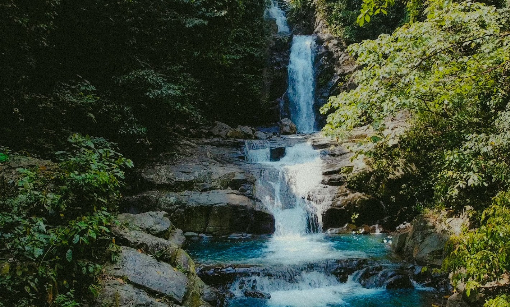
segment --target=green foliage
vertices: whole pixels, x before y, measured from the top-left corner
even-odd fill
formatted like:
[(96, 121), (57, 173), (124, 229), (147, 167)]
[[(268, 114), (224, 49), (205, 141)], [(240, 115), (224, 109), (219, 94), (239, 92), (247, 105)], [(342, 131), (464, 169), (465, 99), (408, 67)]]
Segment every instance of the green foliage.
[(17, 192), (13, 195), (8, 195), (0, 199), (0, 244), (1, 248), (0, 259), (8, 260), (9, 268), (0, 281), (0, 286), (4, 289), (0, 295), (0, 300), (8, 306), (42, 306), (54, 303), (58, 306), (77, 306), (74, 299), (74, 293), (78, 294), (81, 300), (91, 295), (86, 289), (95, 279), (101, 269), (100, 263), (107, 260), (107, 251), (114, 247), (109, 227), (113, 221), (111, 213), (116, 209), (116, 204), (120, 196), (119, 190), (124, 178), (124, 169), (132, 166), (132, 162), (126, 159), (115, 150), (112, 144), (101, 138), (85, 137), (75, 134), (69, 138), (70, 147), (68, 151), (58, 152), (60, 163), (55, 166), (41, 166), (35, 169), (19, 169), (21, 176), (17, 184)]
[(75, 1), (44, 0), (35, 5), (29, 1), (10, 1), (0, 5), (2, 40), (0, 65), (4, 77), (0, 79), (0, 87), (4, 101), (0, 106), (0, 113), (4, 116), (0, 124), (0, 142), (14, 149), (35, 149), (48, 154), (63, 144), (53, 144), (73, 132), (104, 136), (119, 143), (124, 148), (161, 142), (171, 129), (177, 124), (195, 125), (206, 119), (259, 124), (268, 118), (261, 112), (266, 106), (263, 93), (263, 71), (266, 65), (269, 30), (264, 20), (265, 1), (247, 0), (194, 1), (178, 0), (122, 1), (108, 2), (95, 0)]
[(493, 299), (488, 300), (485, 304), (484, 306), (487, 307), (509, 307), (510, 305), (510, 296), (505, 294), (501, 295), (499, 295), (499, 296)]
[(382, 33), (391, 33), (400, 25), (401, 25), (406, 17), (405, 7), (400, 2), (385, 9), (386, 13), (383, 15), (373, 16), (370, 22), (361, 27), (356, 20), (362, 6), (362, 0), (343, 0), (339, 1), (327, 0), (320, 0), (316, 2), (317, 13), (327, 22), (328, 27), (333, 34), (344, 39), (345, 43), (351, 43), (360, 42), (366, 39), (375, 39)]
[(376, 40), (353, 45), (349, 48), (362, 68), (355, 75), (356, 89), (331, 98), (321, 111), (329, 114), (325, 131), (332, 135), (371, 123), (376, 129), (384, 129), (384, 121), (400, 112), (410, 112), (410, 128), (400, 139), (398, 145), (387, 145), (387, 138), (376, 145), (376, 153), (370, 153), (375, 171), (371, 178), (374, 187), (384, 182), (393, 181), (389, 190), (407, 200), (458, 208), (469, 205), (483, 209), (497, 192), (509, 188), (510, 162), (506, 154), (510, 141), (508, 130), (508, 94), (510, 65), (508, 47), (510, 40), (508, 32), (509, 17), (507, 11), (476, 3), (450, 4), (443, 9), (430, 9), (428, 20), (401, 27), (391, 35), (382, 35)]
[[(431, 2), (427, 10), (427, 19), (402, 26), (391, 35), (381, 35), (377, 39), (350, 46), (349, 50), (357, 59), (360, 68), (355, 74), (356, 89), (331, 98), (321, 111), (328, 114), (328, 123), (324, 130), (331, 135), (340, 135), (362, 125), (371, 125), (376, 132), (376, 138), (368, 139), (360, 153), (367, 157), (371, 170), (352, 175), (348, 184), (378, 197), (398, 215), (405, 209), (411, 214), (425, 207), (436, 206), (450, 208), (458, 212), (469, 205), (476, 210), (480, 228), (465, 232), (449, 241), (444, 269), (453, 272), (453, 283), (464, 282), (467, 295), (472, 295), (487, 283), (498, 280), (510, 271), (510, 192), (510, 162), (508, 154), (510, 147), (510, 106), (509, 102), (510, 74), (510, 15), (508, 10), (473, 2), (455, 3)], [(385, 124), (394, 117), (407, 120), (407, 128), (397, 140), (385, 131)], [(487, 301), (487, 306), (505, 306), (508, 297), (503, 296)]]
[[(493, 281), (499, 281), (504, 275), (510, 273), (510, 192), (502, 192), (495, 197), (492, 205), (483, 212), (480, 222), (481, 226), (475, 231), (464, 231), (461, 235), (452, 237), (447, 245), (447, 251), (448, 256), (443, 264), (443, 269), (453, 272), (452, 279), (454, 286), (461, 282), (466, 284), (466, 294), (469, 296), (477, 292), (480, 286)], [(508, 296), (502, 296), (488, 302), (485, 306), (504, 306), (503, 302), (508, 303)]]

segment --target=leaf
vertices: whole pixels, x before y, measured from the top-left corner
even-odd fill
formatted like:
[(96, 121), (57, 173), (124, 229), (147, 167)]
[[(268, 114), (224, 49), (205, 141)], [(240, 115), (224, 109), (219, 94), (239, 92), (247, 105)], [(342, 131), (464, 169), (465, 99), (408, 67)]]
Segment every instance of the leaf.
[(74, 243), (72, 244), (77, 244), (79, 241), (80, 237), (77, 233), (74, 237), (72, 242)]
[(73, 250), (69, 249), (68, 250), (66, 253), (66, 260), (69, 262), (73, 261), (72, 260), (72, 251)]
[(9, 159), (8, 155), (4, 153), (0, 153), (0, 163), (7, 162)]

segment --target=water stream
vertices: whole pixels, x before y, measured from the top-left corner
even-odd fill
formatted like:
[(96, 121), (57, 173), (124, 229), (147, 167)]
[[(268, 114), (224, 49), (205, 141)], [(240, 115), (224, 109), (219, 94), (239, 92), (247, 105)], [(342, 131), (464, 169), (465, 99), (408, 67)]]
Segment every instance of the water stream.
[(289, 27), (287, 23), (287, 19), (285, 15), (285, 12), (279, 7), (277, 2), (275, 0), (271, 0), (270, 5), (267, 10), (268, 13), (271, 18), (275, 19), (278, 29), (278, 33), (283, 34), (288, 34), (290, 31)]
[(288, 96), (290, 104), (290, 108), (291, 120), (296, 124), (298, 132), (303, 133), (311, 133), (317, 130), (313, 108), (315, 96), (315, 82), (314, 65), (316, 46), (314, 36), (302, 35), (295, 35), (293, 39), (291, 48), (290, 59), (288, 70), (289, 79), (288, 90)]
[(321, 176), (321, 160), (318, 152), (304, 141), (285, 149), (285, 156), (278, 161), (271, 161), (270, 155), (271, 145), (246, 146), (247, 160), (262, 166), (258, 175), (256, 195), (275, 217), (276, 231), (272, 236), (248, 236), (241, 238), (235, 236), (224, 238), (206, 238), (192, 244), (188, 250), (194, 259), (206, 266), (230, 266), (250, 269), (249, 273), (239, 274), (235, 280), (227, 285), (231, 297), (225, 302), (225, 306), (234, 307), (249, 306), (272, 307), (317, 307), (366, 306), (427, 306), (431, 291), (416, 284), (414, 289), (388, 290), (383, 284), (372, 287), (364, 287), (360, 282), (364, 271), (355, 269), (342, 279), (338, 272), (342, 270), (349, 261), (373, 263), (365, 267), (375, 266), (390, 269), (395, 268), (399, 265), (393, 259), (388, 246), (382, 242), (385, 235), (329, 235), (322, 232), (317, 206), (308, 199), (307, 194), (320, 184)]
[[(275, 218), (275, 233), (270, 236), (254, 236), (246, 235), (223, 238), (203, 238), (188, 245), (188, 252), (201, 265), (210, 266), (242, 268), (234, 278), (222, 285), (229, 294), (223, 305), (231, 307), (251, 306), (274, 307), (406, 306), (430, 306), (427, 300), (431, 292), (416, 283), (406, 289), (392, 290), (381, 280), (399, 270), (387, 244), (383, 243), (384, 235), (330, 235), (322, 232), (321, 221), (321, 205), (311, 200), (310, 194), (319, 187), (322, 179), (322, 163), (319, 152), (313, 149), (304, 136), (296, 136), (286, 145), (269, 141), (247, 141), (245, 148), (246, 161), (260, 167), (256, 175), (255, 196)], [(290, 56), (288, 97), (290, 102), (291, 118), (300, 133), (311, 133), (317, 130), (313, 109), (315, 86), (313, 65), (315, 53), (315, 41), (313, 36), (295, 35), (293, 39)], [(273, 0), (268, 12), (276, 19), (280, 32), (290, 32), (281, 10)], [(377, 269), (370, 285), (363, 281), (373, 268)]]

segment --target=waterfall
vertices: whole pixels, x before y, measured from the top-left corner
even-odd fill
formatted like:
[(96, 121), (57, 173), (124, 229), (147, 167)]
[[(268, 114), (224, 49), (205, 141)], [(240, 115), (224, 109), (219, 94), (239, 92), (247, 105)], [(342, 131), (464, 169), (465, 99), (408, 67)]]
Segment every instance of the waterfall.
[(288, 96), (290, 104), (291, 120), (296, 124), (298, 132), (303, 133), (310, 133), (316, 131), (315, 116), (313, 109), (315, 90), (314, 61), (315, 55), (315, 40), (313, 36), (307, 36), (297, 35), (293, 38), (290, 56), (290, 60), (288, 70)]
[(278, 29), (278, 33), (283, 34), (288, 34), (290, 31), (289, 27), (287, 23), (287, 19), (283, 10), (279, 8), (276, 1), (275, 0), (271, 0), (270, 7), (269, 5), (268, 12), (270, 17), (276, 20), (276, 22)]

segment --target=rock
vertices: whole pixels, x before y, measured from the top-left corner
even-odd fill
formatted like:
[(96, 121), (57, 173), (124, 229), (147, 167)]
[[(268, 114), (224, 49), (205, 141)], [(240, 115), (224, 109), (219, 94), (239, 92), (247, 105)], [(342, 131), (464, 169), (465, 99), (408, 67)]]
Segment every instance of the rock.
[(95, 302), (94, 306), (99, 307), (168, 307), (169, 305), (158, 301), (150, 296), (144, 291), (124, 282), (120, 279), (113, 279), (103, 282), (101, 291)]
[(352, 232), (357, 230), (357, 228), (355, 225), (347, 223), (343, 227), (337, 228), (330, 228), (325, 231), (329, 234), (351, 234)]
[(206, 192), (194, 192), (168, 193), (160, 199), (157, 206), (160, 210), (164, 210), (169, 213), (176, 226), (186, 232), (205, 233), (217, 235), (226, 235), (239, 232), (258, 234), (268, 234), (274, 232), (274, 217), (268, 212), (262, 209), (260, 204), (236, 191), (228, 190), (215, 190)]
[(419, 264), (436, 267), (440, 267), (444, 257), (443, 252), (445, 244), (450, 236), (444, 225), (443, 226), (440, 218), (431, 213), (428, 215), (419, 215), (413, 220), (411, 227), (404, 228), (393, 235), (393, 243), (392, 247), (395, 251), (403, 254), (407, 258), (414, 261)]
[(334, 207), (328, 209), (324, 212), (322, 216), (323, 226), (324, 229), (337, 229), (342, 232), (343, 225), (348, 224), (351, 220), (352, 214), (344, 208), (340, 208)]
[(288, 118), (284, 118), (278, 123), (280, 128), (280, 133), (283, 135), (297, 134), (297, 128), (295, 124)]
[(223, 189), (227, 188), (238, 189), (241, 184), (247, 183), (251, 183), (255, 180), (243, 170), (233, 164), (225, 165), (209, 161), (203, 161), (197, 158), (196, 161), (183, 162), (170, 164), (166, 163), (149, 165), (143, 169), (140, 174), (144, 184), (148, 187), (163, 188), (170, 191), (200, 190)]
[(217, 121), (216, 120), (215, 125), (210, 131), (213, 136), (215, 136), (223, 138), (227, 138), (227, 136), (233, 129), (228, 125)]
[(345, 176), (342, 174), (334, 174), (336, 175), (323, 176), (324, 179), (323, 179), (321, 183), (325, 185), (334, 186), (340, 186), (344, 184), (345, 184)]
[(202, 296), (203, 300), (213, 305), (214, 306), (218, 306), (219, 304), (219, 298), (220, 296), (218, 292), (215, 288), (205, 285), (203, 289), (203, 293)]
[(195, 273), (195, 264), (194, 262), (188, 254), (188, 253), (181, 249), (179, 249), (175, 254), (175, 255), (172, 260), (172, 264), (178, 269), (182, 272), (187, 273)]
[(246, 139), (253, 139), (255, 138), (254, 133), (255, 135), (255, 131), (253, 128), (246, 126), (239, 126), (235, 129), (239, 131), (243, 134), (243, 138)]
[(389, 279), (386, 283), (386, 289), (414, 289), (414, 286), (411, 280), (408, 275), (398, 275)]
[(182, 247), (186, 239), (186, 238), (181, 229), (177, 229), (171, 233), (168, 239), (171, 243), (179, 247)]
[[(354, 216), (356, 224), (376, 224), (385, 214), (384, 206), (380, 202), (373, 198), (358, 192), (352, 192), (342, 187), (338, 190), (343, 192), (336, 195), (331, 207), (323, 212), (323, 229), (336, 228), (341, 228), (347, 223), (351, 222)], [(368, 234), (371, 230), (367, 230)]]
[(113, 264), (106, 268), (106, 272), (111, 275), (120, 278), (124, 278), (132, 284), (141, 287), (165, 297), (177, 303), (182, 304), (186, 293), (189, 281), (185, 274), (175, 269), (171, 265), (159, 261), (132, 248), (122, 246), (117, 263)]
[(167, 261), (170, 261), (175, 254), (179, 250), (179, 246), (175, 244), (170, 241), (157, 237), (151, 235), (141, 231), (128, 229), (128, 228), (117, 227), (113, 227), (112, 230), (113, 234), (117, 237), (117, 242), (128, 246), (137, 249), (142, 250), (149, 254), (150, 254)]
[(232, 129), (227, 133), (227, 137), (229, 138), (238, 139), (243, 139), (245, 135), (244, 134), (243, 132), (237, 129)]
[(268, 293), (257, 291), (244, 291), (243, 293), (245, 297), (257, 298), (264, 299), (270, 299), (271, 297), (272, 296)]
[(366, 259), (348, 259), (346, 260), (339, 260), (336, 265), (336, 266), (332, 272), (332, 274), (336, 276), (340, 282), (344, 283), (347, 282), (349, 275), (353, 274), (354, 272), (358, 271), (368, 264), (368, 260)]
[(270, 148), (270, 161), (278, 161), (285, 156), (286, 148), (284, 147), (274, 147)]
[(166, 216), (165, 218), (166, 213), (162, 211), (157, 212), (148, 212), (137, 214), (132, 214), (126, 213), (120, 214), (116, 217), (120, 222), (124, 224), (128, 224), (128, 228), (137, 228), (145, 232), (147, 232), (155, 236), (163, 237), (167, 236), (172, 223), (170, 221)]
[(395, 233), (392, 235), (392, 250), (393, 248), (394, 252), (399, 253), (403, 252), (404, 248), (406, 244), (407, 238), (410, 232), (408, 231), (405, 232)]
[(254, 138), (257, 139), (262, 140), (266, 140), (268, 137), (269, 136), (265, 133), (261, 131), (256, 131), (254, 134)]
[(447, 307), (469, 307), (470, 305), (463, 301), (462, 296), (461, 294), (457, 292), (450, 296), (447, 301)]

